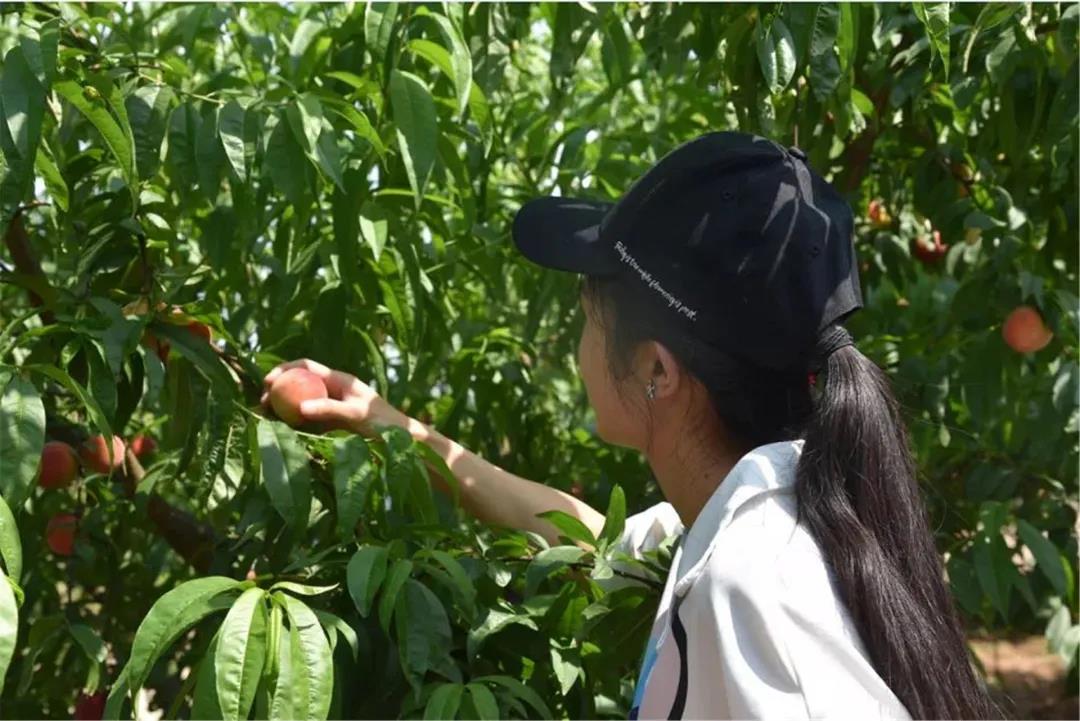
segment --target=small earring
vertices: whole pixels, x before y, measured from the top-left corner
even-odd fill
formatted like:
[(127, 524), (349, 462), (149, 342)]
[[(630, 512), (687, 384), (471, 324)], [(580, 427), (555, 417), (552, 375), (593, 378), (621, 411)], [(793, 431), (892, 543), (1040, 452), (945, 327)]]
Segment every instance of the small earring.
[(646, 389), (646, 395), (649, 400), (653, 400), (655, 397), (655, 393), (656, 389), (654, 380), (650, 379)]

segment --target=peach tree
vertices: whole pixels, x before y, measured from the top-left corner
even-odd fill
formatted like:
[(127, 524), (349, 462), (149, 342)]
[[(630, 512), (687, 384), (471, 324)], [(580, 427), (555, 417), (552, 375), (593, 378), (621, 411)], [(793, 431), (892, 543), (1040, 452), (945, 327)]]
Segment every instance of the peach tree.
[[(518, 204), (542, 193), (616, 198), (639, 173), (676, 144), (706, 130), (743, 128), (802, 148), (857, 209), (857, 244), (868, 307), (850, 322), (861, 347), (890, 373), (905, 405), (948, 578), (970, 627), (1042, 633), (1075, 673), (1080, 630), (1076, 608), (1078, 415), (1077, 6), (1060, 4), (451, 4), (132, 4), (8, 4), (0, 15), (0, 510), (0, 713), (14, 717), (127, 717), (148, 706), (170, 718), (625, 717), (673, 541), (637, 560), (615, 548), (626, 515), (662, 498), (639, 457), (598, 441), (574, 363), (581, 322), (574, 279), (528, 266), (511, 252), (507, 227)], [(562, 540), (478, 524), (430, 484), (432, 473), (457, 483), (441, 459), (401, 430), (370, 437), (285, 424), (258, 404), (264, 374), (281, 361), (305, 357), (357, 375), (396, 406), (506, 469), (581, 496), (608, 514), (600, 539), (567, 515), (548, 515)]]

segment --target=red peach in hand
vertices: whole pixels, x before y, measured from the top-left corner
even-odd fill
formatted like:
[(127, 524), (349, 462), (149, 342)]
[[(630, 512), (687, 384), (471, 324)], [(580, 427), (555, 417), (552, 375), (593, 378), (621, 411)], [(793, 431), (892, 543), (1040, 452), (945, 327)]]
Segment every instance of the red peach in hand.
[(1037, 309), (1027, 305), (1021, 305), (1013, 310), (1007, 317), (1003, 325), (1002, 334), (1005, 341), (1015, 352), (1024, 353), (1035, 352), (1045, 347), (1053, 339), (1053, 334), (1045, 324)]
[(303, 401), (325, 399), (329, 397), (325, 384), (318, 375), (304, 368), (292, 368), (285, 371), (275, 378), (269, 390), (269, 401), (274, 411), (280, 419), (291, 426), (297, 426), (303, 423), (305, 419), (300, 409), (300, 405)]
[(87, 439), (82, 446), (79, 453), (84, 466), (98, 473), (108, 474), (113, 470), (121, 468), (124, 464), (126, 447), (122, 439), (117, 435), (112, 436), (112, 456), (110, 460), (109, 446), (103, 436), (96, 435)]
[(272, 389), (286, 373), (292, 369), (300, 368), (310, 371), (323, 381), (329, 397), (304, 401), (301, 405), (304, 420), (318, 423), (327, 428), (346, 429), (374, 439), (382, 429), (392, 426), (407, 428), (415, 421), (391, 405), (366, 383), (351, 374), (336, 370), (309, 359), (301, 359), (280, 364), (269, 372), (264, 379), (266, 389), (259, 402), (265, 406), (270, 404)]
[(44, 445), (41, 457), (38, 480), (40, 485), (44, 488), (51, 489), (59, 488), (69, 485), (78, 475), (78, 460), (74, 449), (67, 444), (59, 441), (49, 441)]
[(65, 556), (73, 555), (74, 543), (78, 520), (76, 516), (72, 514), (63, 513), (54, 515), (47, 523), (46, 532), (46, 541), (49, 548), (54, 554)]

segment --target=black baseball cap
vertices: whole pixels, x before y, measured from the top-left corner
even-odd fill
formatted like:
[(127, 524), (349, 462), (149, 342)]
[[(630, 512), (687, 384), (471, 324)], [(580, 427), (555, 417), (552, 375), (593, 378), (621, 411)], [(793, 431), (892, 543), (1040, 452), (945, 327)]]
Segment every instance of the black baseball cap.
[(836, 190), (807, 164), (806, 153), (748, 133), (710, 132), (676, 147), (636, 180), (617, 202), (547, 196), (527, 201), (514, 216), (512, 238), (522, 255), (540, 266), (589, 275), (619, 276), (634, 284), (694, 336), (712, 346), (768, 368), (786, 371), (806, 370), (820, 333), (863, 306), (853, 241), (853, 216), (850, 206)]

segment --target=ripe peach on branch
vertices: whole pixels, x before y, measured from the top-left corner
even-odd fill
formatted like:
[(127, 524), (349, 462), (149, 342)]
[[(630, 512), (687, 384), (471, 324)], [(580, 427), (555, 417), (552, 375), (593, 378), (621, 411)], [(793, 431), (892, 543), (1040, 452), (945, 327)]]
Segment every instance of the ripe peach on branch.
[(75, 515), (68, 513), (63, 513), (52, 516), (46, 525), (46, 544), (54, 554), (62, 556), (71, 556), (74, 550), (74, 542), (78, 524), (78, 520)]
[(52, 489), (61, 488), (67, 486), (77, 477), (79, 469), (77, 456), (73, 448), (66, 443), (58, 441), (49, 441), (44, 446), (42, 451), (38, 477), (39, 483), (43, 488)]
[[(79, 454), (84, 466), (98, 473), (108, 474), (112, 471), (123, 467), (126, 447), (123, 441), (119, 436), (113, 435), (111, 444), (107, 443), (103, 435), (96, 435), (87, 439), (80, 448)], [(110, 459), (110, 444), (113, 456)]]
[(945, 257), (950, 244), (942, 243), (940, 231), (933, 229), (931, 238), (921, 234), (914, 238), (911, 242), (912, 253), (925, 265), (929, 266), (935, 264)]
[(1014, 309), (1007, 317), (1002, 328), (1002, 334), (1005, 341), (1013, 350), (1019, 353), (1026, 353), (1035, 352), (1042, 349), (1048, 345), (1053, 337), (1053, 333), (1045, 324), (1038, 310), (1028, 305), (1021, 305)]

